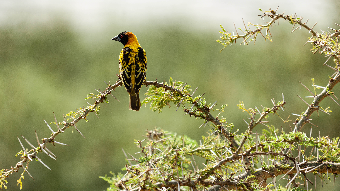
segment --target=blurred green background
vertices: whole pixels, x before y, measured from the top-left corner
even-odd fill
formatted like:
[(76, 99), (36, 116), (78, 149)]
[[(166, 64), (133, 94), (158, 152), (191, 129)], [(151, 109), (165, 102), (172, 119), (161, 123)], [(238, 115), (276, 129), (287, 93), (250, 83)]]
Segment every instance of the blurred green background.
[[(243, 122), (248, 116), (237, 108), (238, 101), (244, 101), (246, 107), (272, 106), (270, 99), (280, 100), (283, 93), (287, 102), (285, 112), (279, 112), (283, 118), (296, 119), (290, 114), (303, 112), (307, 107), (296, 95), (303, 97), (310, 95), (299, 81), (311, 88), (311, 78), (315, 78), (316, 85), (325, 85), (333, 71), (322, 65), (326, 59), (322, 55), (310, 53), (311, 44), (305, 44), (310, 34), (305, 30), (298, 30), (291, 35), (292, 26), (281, 20), (271, 30), (274, 42), (266, 42), (259, 37), (255, 45), (239, 46), (240, 41), (236, 44), (221, 51), (222, 46), (215, 41), (219, 38), (220, 23), (229, 31), (243, 26), (242, 22), (264, 23), (257, 15), (262, 13), (257, 8), (266, 10), (280, 6), (279, 11), (288, 14), (297, 14), (309, 20), (309, 26), (317, 22), (315, 31), (328, 30), (328, 27), (336, 28), (335, 23), (339, 23), (340, 4), (338, 0), (312, 1), (266, 1), (262, 0), (239, 2), (213, 0), (209, 1), (95, 1), (41, 1), (5, 0), (0, 2), (0, 88), (0, 168), (10, 168), (20, 160), (14, 156), (21, 148), (16, 136), (23, 135), (36, 145), (34, 132), (36, 129), (40, 138), (48, 137), (51, 133), (43, 121), (54, 122), (53, 111), (58, 120), (62, 120), (64, 114), (87, 105), (85, 95), (107, 88), (106, 83), (116, 81), (118, 72), (118, 57), (122, 44), (110, 41), (112, 37), (123, 31), (132, 31), (137, 35), (139, 42), (147, 52), (148, 62), (147, 80), (169, 81), (169, 77), (186, 82), (194, 88), (199, 87), (195, 94), (204, 94), (208, 102), (217, 102), (218, 107), (222, 104), (229, 104), (224, 115), (229, 123), (234, 123), (236, 129), (244, 130), (247, 125)], [(162, 114), (152, 112), (147, 105), (138, 112), (128, 111), (128, 94), (124, 88), (118, 88), (113, 94), (119, 101), (110, 96), (110, 103), (101, 105), (100, 116), (90, 115), (87, 122), (81, 121), (77, 126), (84, 135), (85, 139), (71, 128), (64, 133), (55, 139), (69, 146), (51, 145), (47, 147), (58, 156), (57, 161), (41, 154), (39, 156), (53, 171), (47, 169), (37, 162), (32, 162), (28, 168), (35, 180), (26, 175), (22, 186), (26, 190), (105, 190), (109, 185), (99, 177), (112, 172), (119, 173), (126, 163), (122, 149), (131, 154), (137, 151), (132, 141), (144, 139), (145, 130), (157, 127), (199, 140), (211, 127), (197, 128), (204, 122), (189, 117), (175, 107), (165, 108)], [(322, 102), (322, 107), (332, 106), (333, 114), (329, 116), (321, 112), (313, 115), (313, 123), (319, 127), (313, 127), (313, 135), (328, 135), (332, 137), (339, 136), (340, 108), (329, 99)], [(9, 177), (8, 190), (20, 190), (15, 184), (22, 170)], [(282, 123), (278, 117), (270, 117), (276, 126), (289, 130), (293, 127), (292, 122)], [(335, 87), (334, 91), (339, 98), (340, 88)], [(146, 88), (141, 89), (141, 99), (143, 99)], [(336, 189), (330, 184), (322, 189)], [(306, 125), (305, 130), (309, 132), (311, 125)]]

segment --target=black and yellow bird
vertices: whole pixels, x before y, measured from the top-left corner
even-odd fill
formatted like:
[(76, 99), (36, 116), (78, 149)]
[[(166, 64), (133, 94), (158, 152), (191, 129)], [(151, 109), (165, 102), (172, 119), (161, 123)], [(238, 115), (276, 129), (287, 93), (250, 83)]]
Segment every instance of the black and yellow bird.
[(113, 40), (121, 42), (124, 46), (119, 56), (119, 67), (120, 77), (126, 89), (130, 96), (130, 100), (129, 109), (138, 111), (140, 108), (140, 100), (139, 95), (140, 89), (142, 85), (146, 78), (147, 62), (146, 53), (144, 49), (139, 44), (136, 36), (132, 32), (128, 32), (124, 31), (126, 32), (122, 32), (113, 38), (111, 39)]

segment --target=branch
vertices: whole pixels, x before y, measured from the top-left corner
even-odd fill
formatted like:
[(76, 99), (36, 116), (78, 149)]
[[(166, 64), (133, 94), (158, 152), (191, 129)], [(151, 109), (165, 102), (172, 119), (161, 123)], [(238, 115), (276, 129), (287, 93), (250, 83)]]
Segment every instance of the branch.
[(314, 96), (314, 99), (311, 105), (308, 106), (307, 110), (303, 113), (301, 117), (295, 124), (295, 131), (301, 131), (303, 126), (307, 123), (309, 123), (310, 117), (312, 114), (314, 112), (319, 110), (319, 105), (322, 100), (327, 97), (333, 94), (331, 92), (335, 85), (340, 82), (340, 71), (338, 70), (333, 78), (330, 79), (327, 85), (319, 95)]
[[(316, 172), (321, 174), (330, 173), (335, 174), (339, 174), (340, 172), (340, 163), (326, 162), (320, 162), (317, 161), (313, 162), (304, 162), (298, 163), (300, 173), (305, 173)], [(289, 165), (276, 165), (273, 167), (267, 168), (263, 168), (259, 169), (254, 173), (255, 177), (259, 178), (260, 177), (266, 179), (281, 175), (294, 175), (297, 173), (297, 169), (295, 168), (295, 164), (291, 164)], [(237, 178), (241, 179), (245, 177), (244, 176), (240, 176)]]
[[(248, 138), (249, 135), (251, 134), (254, 127), (263, 122), (261, 121), (270, 113), (276, 113), (279, 108), (282, 108), (286, 103), (284, 99), (284, 97), (282, 93), (283, 100), (277, 104), (274, 103), (274, 99), (272, 99), (274, 106), (271, 108), (269, 108), (265, 109), (261, 114), (260, 112), (260, 117), (255, 121), (256, 110), (248, 109), (252, 111), (251, 113), (251, 117), (250, 122), (248, 126), (247, 135), (244, 136), (243, 140), (242, 140), (240, 145), (235, 153), (237, 155), (241, 150), (245, 142)], [(244, 107), (243, 110), (245, 110)], [(242, 106), (243, 108), (243, 105)]]
[(156, 81), (147, 81), (143, 83), (147, 86), (152, 85), (158, 88), (164, 88), (165, 91), (169, 91), (175, 93), (177, 93), (182, 100), (191, 100), (191, 104), (193, 104), (197, 109), (200, 113), (199, 115), (194, 112), (193, 112), (188, 109), (184, 109), (184, 111), (190, 115), (194, 115), (195, 117), (199, 117), (211, 122), (218, 128), (219, 132), (225, 136), (229, 141), (231, 145), (232, 149), (237, 149), (239, 146), (235, 140), (234, 135), (229, 132), (225, 129), (226, 126), (221, 123), (218, 119), (218, 118), (213, 116), (210, 112), (210, 108), (208, 106), (199, 104), (197, 100), (196, 102), (193, 97), (188, 93), (183, 92), (183, 90), (178, 89), (172, 86), (170, 86), (164, 83), (160, 83)]
[[(297, 25), (300, 26), (296, 28), (291, 32), (293, 32), (298, 28), (303, 28), (307, 30), (312, 33), (312, 37), (307, 41), (313, 44), (313, 48), (310, 50), (314, 53), (319, 52), (326, 55), (327, 59), (324, 65), (326, 65), (326, 62), (332, 58), (333, 58), (335, 63), (335, 68), (328, 66), (336, 71), (332, 76), (328, 84), (320, 94), (314, 97), (313, 103), (309, 105), (307, 109), (299, 119), (295, 123), (295, 131), (301, 131), (302, 127), (307, 123), (310, 123), (310, 117), (313, 112), (319, 110), (319, 105), (322, 100), (327, 96), (332, 95), (331, 91), (336, 84), (340, 81), (339, 73), (340, 65), (340, 53), (339, 38), (340, 30), (330, 28), (331, 32), (326, 32), (318, 33), (313, 30), (314, 26), (310, 28), (307, 24), (308, 20), (306, 22), (302, 22), (303, 18), (300, 18), (295, 15), (291, 16), (282, 14), (278, 14), (275, 10), (264, 11), (260, 10), (264, 13), (258, 16), (262, 17), (260, 18), (268, 17), (272, 19), (264, 25), (256, 25), (249, 23), (248, 26), (251, 25), (255, 26), (257, 28), (254, 30), (249, 30), (244, 23), (244, 32), (240, 29), (244, 34), (239, 35), (236, 30), (236, 34), (232, 34), (224, 30), (224, 29), (221, 25), (222, 31), (219, 32), (224, 36), (221, 36), (221, 40), (216, 40), (225, 47), (233, 43), (236, 43), (236, 40), (240, 38), (244, 41), (241, 43), (248, 44), (250, 40), (256, 42), (256, 37), (260, 34), (266, 39), (271, 39), (271, 35), (269, 29), (277, 20), (282, 19), (290, 22), (293, 26)], [(265, 35), (263, 34), (262, 30), (265, 30)]]
[[(47, 155), (52, 158), (56, 160), (56, 156), (50, 151), (46, 147), (48, 143), (66, 145), (62, 143), (55, 141), (56, 137), (63, 132), (68, 128), (72, 126), (76, 128), (77, 131), (81, 134), (81, 133), (76, 127), (76, 124), (81, 120), (86, 118), (90, 112), (98, 112), (97, 108), (99, 104), (104, 102), (109, 94), (116, 88), (122, 85), (122, 83), (119, 79), (114, 85), (109, 85), (106, 90), (97, 95), (96, 99), (94, 104), (82, 109), (75, 113), (70, 117), (79, 116), (74, 118), (71, 122), (67, 122), (68, 118), (67, 120), (64, 116), (64, 121), (60, 123), (56, 122), (54, 123), (58, 126), (58, 131), (54, 132), (46, 121), (45, 122), (49, 128), (52, 132), (51, 136), (47, 138), (43, 138), (40, 144), (38, 136), (36, 133), (37, 143), (38, 141), (38, 147), (34, 147), (26, 138), (22, 136), (27, 143), (33, 148), (29, 151), (24, 147), (19, 138), (18, 139), (22, 149), (17, 155), (21, 154), (21, 159), (15, 166), (10, 169), (4, 169), (0, 171), (0, 189), (3, 185), (6, 188), (7, 181), (6, 180), (7, 177), (15, 172), (18, 172), (21, 167), (32, 177), (27, 170), (28, 169), (29, 161), (32, 161), (33, 158), (35, 158), (47, 168), (51, 170), (47, 165), (42, 162), (40, 158), (37, 156), (39, 152), (43, 151)], [(61, 128), (59, 128), (59, 124), (62, 124), (64, 126)], [(17, 181), (21, 184), (21, 178)], [(23, 165), (27, 162), (26, 166)], [(22, 176), (23, 178), (23, 173)]]
[[(290, 15), (278, 14), (277, 11), (272, 10), (268, 11), (264, 11), (260, 10), (264, 13), (261, 15), (259, 15), (261, 18), (268, 17), (272, 19), (266, 24), (262, 25), (248, 23), (248, 26), (252, 25), (257, 28), (253, 30), (248, 29), (244, 22), (244, 32), (240, 29), (244, 34), (239, 35), (237, 31), (236, 30), (236, 35), (228, 32), (224, 29), (222, 25), (221, 24), (222, 31), (220, 31), (221, 35), (222, 33), (221, 40), (216, 40), (225, 47), (222, 50), (229, 45), (236, 42), (237, 39), (243, 39), (242, 44), (248, 45), (250, 41), (254, 41), (255, 44), (256, 40), (256, 39), (259, 34), (264, 38), (270, 40), (271, 40), (271, 34), (269, 29), (277, 20), (282, 19), (289, 21), (291, 25), (292, 24), (295, 29), (291, 30), (293, 32), (298, 28), (302, 27), (308, 30), (314, 36), (318, 36), (318, 32), (317, 34), (313, 29), (316, 24), (312, 27), (307, 26), (308, 19), (306, 22), (302, 22), (303, 18), (300, 18), (295, 15), (291, 16)], [(300, 27), (295, 28), (295, 25), (299, 25)], [(265, 30), (265, 32), (261, 31)], [(253, 36), (253, 38), (250, 37)]]

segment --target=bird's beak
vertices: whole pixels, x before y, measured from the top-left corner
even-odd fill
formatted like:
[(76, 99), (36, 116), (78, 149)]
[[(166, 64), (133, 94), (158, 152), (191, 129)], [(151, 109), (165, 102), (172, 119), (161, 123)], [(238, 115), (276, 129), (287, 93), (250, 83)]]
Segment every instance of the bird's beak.
[(112, 40), (119, 41), (120, 43), (121, 40), (122, 39), (118, 37), (120, 36), (114, 36), (116, 37), (112, 38)]

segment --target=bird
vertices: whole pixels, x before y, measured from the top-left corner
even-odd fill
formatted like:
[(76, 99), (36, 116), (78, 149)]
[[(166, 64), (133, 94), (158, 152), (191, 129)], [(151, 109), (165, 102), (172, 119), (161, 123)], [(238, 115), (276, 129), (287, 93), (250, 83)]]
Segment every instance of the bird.
[(112, 40), (120, 42), (125, 46), (120, 53), (119, 58), (119, 75), (125, 88), (129, 94), (130, 100), (129, 105), (129, 109), (132, 110), (139, 111), (141, 105), (139, 95), (140, 90), (143, 83), (146, 79), (147, 63), (147, 59), (145, 50), (139, 44), (136, 36), (132, 32), (128, 32), (124, 31), (115, 36)]

